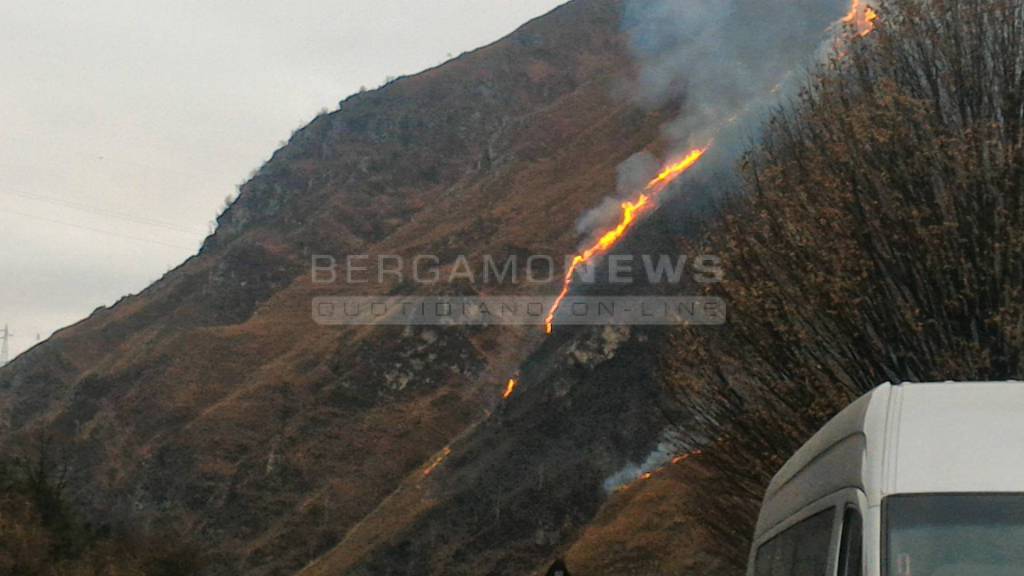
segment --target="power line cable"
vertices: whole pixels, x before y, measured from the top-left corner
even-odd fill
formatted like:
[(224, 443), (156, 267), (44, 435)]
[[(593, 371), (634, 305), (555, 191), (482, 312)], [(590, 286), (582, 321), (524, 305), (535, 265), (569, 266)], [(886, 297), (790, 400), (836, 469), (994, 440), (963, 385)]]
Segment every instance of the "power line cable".
[[(60, 154), (71, 154), (86, 159), (103, 163), (112, 163), (144, 169), (150, 172), (162, 172), (166, 174), (173, 174), (194, 179), (208, 179), (209, 175), (198, 172), (172, 168), (164, 164), (156, 165), (109, 156), (81, 150), (61, 150)], [(6, 140), (12, 142), (33, 144), (41, 142), (41, 139), (19, 135), (0, 134), (0, 140)]]
[(142, 225), (162, 228), (173, 232), (192, 235), (206, 232), (206, 230), (199, 227), (188, 226), (158, 219), (121, 212), (85, 203), (39, 195), (25, 192), (0, 191), (1, 194), (23, 198), (35, 201), (50, 203), (101, 216), (113, 218)]
[(190, 249), (193, 247), (177, 244), (164, 242), (150, 238), (146, 238), (129, 235), (116, 232), (48, 218), (0, 207), (0, 212), (40, 221), (69, 227), (91, 232), (134, 241), (148, 243), (178, 249)]

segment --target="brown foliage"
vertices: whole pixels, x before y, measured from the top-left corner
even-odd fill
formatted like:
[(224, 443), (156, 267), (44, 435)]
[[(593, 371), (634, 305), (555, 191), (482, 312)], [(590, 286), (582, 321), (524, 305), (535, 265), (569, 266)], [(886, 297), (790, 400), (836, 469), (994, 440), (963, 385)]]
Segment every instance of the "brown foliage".
[(11, 464), (0, 460), (0, 574), (16, 576), (181, 576), (194, 574), (204, 566), (205, 560), (202, 554), (178, 534), (110, 534), (108, 529), (97, 530), (82, 521), (67, 502), (64, 491), (68, 467), (66, 453), (55, 449), (54, 437), (43, 431)]
[(732, 474), (735, 492), (757, 499), (771, 474), (805, 438), (851, 399), (884, 381), (1004, 379), (1022, 376), (1024, 249), (1024, 2), (1020, 0), (883, 0), (876, 32), (839, 48), (830, 63), (816, 72), (797, 100), (771, 117), (758, 146), (743, 159), (748, 193), (729, 202), (707, 240), (728, 266), (728, 279), (714, 290), (730, 304), (730, 325), (717, 333), (677, 331), (673, 345), (687, 354), (669, 360), (664, 369), (683, 402), (705, 416), (710, 427), (720, 431), (719, 448), (707, 456)]

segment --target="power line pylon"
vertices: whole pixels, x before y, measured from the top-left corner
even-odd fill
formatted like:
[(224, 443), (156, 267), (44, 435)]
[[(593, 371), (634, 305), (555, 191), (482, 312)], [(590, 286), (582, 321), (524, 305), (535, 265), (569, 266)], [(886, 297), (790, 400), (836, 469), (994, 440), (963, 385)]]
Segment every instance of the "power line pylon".
[(7, 324), (5, 324), (2, 332), (0, 332), (0, 366), (6, 365), (9, 360), (9, 338), (13, 336), (10, 332)]

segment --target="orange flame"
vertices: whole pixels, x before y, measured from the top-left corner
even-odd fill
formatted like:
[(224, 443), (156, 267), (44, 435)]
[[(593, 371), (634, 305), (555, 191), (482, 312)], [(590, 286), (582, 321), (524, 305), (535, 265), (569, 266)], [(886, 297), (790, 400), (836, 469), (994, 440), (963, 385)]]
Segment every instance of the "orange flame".
[(503, 399), (506, 400), (512, 395), (517, 385), (517, 380), (513, 378), (508, 381), (506, 389), (503, 395)]
[[(620, 486), (615, 490), (618, 492), (628, 489), (640, 482), (651, 479), (654, 475), (662, 472), (666, 468), (664, 466), (655, 470), (643, 473), (633, 483)], [(675, 465), (683, 462), (689, 459), (702, 456), (704, 453), (702, 449), (696, 449), (688, 453), (685, 453), (675, 457), (671, 460), (671, 464)]]
[(693, 457), (697, 457), (703, 455), (703, 450), (697, 449), (689, 453), (683, 454), (672, 459), (672, 464), (678, 464), (689, 459)]
[(873, 32), (875, 27), (875, 23), (879, 16), (875, 9), (868, 5), (862, 0), (852, 0), (852, 4), (850, 12), (842, 19), (842, 22), (853, 26), (861, 37), (867, 36)]
[(621, 205), (622, 216), (618, 225), (604, 233), (593, 245), (575, 256), (565, 274), (562, 289), (545, 320), (546, 332), (551, 335), (553, 329), (554, 317), (567, 296), (579, 266), (606, 252), (616, 244), (628, 231), (642, 214), (656, 207), (654, 200), (668, 185), (699, 162), (709, 148), (705, 147), (692, 151), (683, 159), (666, 167), (646, 185), (645, 190), (635, 200), (625, 202)]
[(655, 194), (659, 193), (669, 184), (696, 164), (705, 154), (709, 147), (706, 147), (693, 150), (685, 157), (679, 161), (670, 165), (664, 169), (652, 180), (647, 184), (646, 189), (648, 191), (657, 189)]

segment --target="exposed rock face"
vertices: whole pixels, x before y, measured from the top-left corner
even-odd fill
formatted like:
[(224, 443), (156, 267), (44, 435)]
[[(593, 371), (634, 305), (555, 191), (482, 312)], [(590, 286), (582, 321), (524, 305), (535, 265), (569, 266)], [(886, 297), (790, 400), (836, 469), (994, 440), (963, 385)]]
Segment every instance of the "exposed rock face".
[[(426, 72), (347, 99), (338, 111), (320, 116), (298, 131), (246, 185), (200, 253), (144, 291), (67, 328), (0, 371), (0, 420), (8, 449), (41, 425), (65, 437), (72, 447), (71, 495), (99, 520), (143, 526), (173, 525), (211, 546), (216, 562), (211, 573), (290, 574), (331, 550), (312, 570), (341, 564), (357, 573), (520, 573), (549, 565), (555, 549), (563, 549), (605, 502), (602, 480), (629, 461), (643, 460), (668, 424), (659, 406), (665, 403), (649, 372), (635, 369), (646, 353), (634, 332), (617, 329), (573, 331), (547, 342), (524, 369), (522, 390), (499, 407), (503, 383), (544, 340), (536, 329), (320, 327), (311, 320), (311, 299), (318, 295), (435, 291), (407, 283), (318, 286), (307, 272), (313, 254), (436, 254), (447, 267), (459, 256), (570, 253), (579, 241), (571, 225), (584, 210), (599, 203), (615, 184), (615, 167), (638, 150), (655, 147), (668, 111), (640, 111), (620, 96), (632, 73), (616, 0), (576, 0), (556, 10), (502, 40)], [(448, 452), (448, 460), (423, 482), (423, 469)], [(400, 504), (404, 506), (386, 522), (380, 515)], [(517, 287), (551, 292), (555, 287)]]

